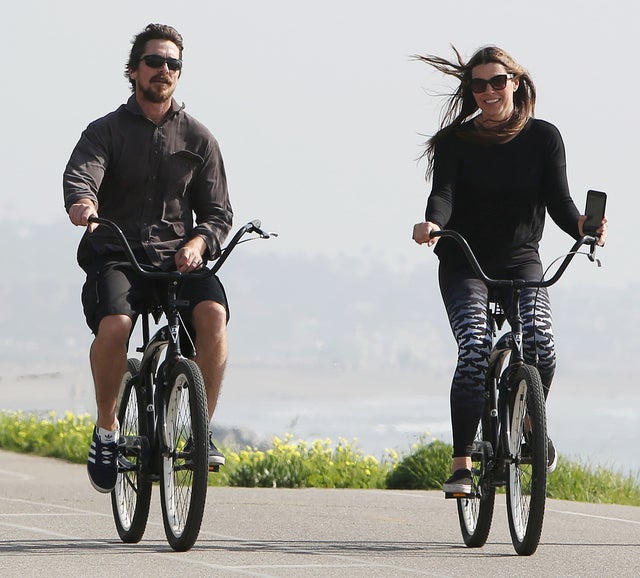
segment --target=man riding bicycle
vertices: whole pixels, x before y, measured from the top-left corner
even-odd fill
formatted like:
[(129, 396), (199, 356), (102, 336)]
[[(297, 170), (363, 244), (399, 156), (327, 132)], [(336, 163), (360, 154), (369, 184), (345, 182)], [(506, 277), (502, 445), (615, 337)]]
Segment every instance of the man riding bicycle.
[[(78, 262), (87, 275), (81, 296), (87, 323), (95, 335), (89, 354), (96, 394), (97, 418), (87, 464), (91, 484), (100, 492), (110, 493), (116, 484), (119, 426), (116, 416), (117, 397), (126, 365), (128, 340), (137, 318), (157, 294), (155, 283), (137, 278), (115, 237), (104, 227), (88, 224), (89, 216), (99, 215), (117, 222), (128, 239), (139, 262), (165, 270), (191, 272), (217, 256), (233, 222), (223, 161), (217, 141), (206, 127), (189, 115), (173, 98), (182, 67), (183, 39), (175, 29), (167, 25), (150, 24), (134, 38), (125, 73), (131, 84), (133, 95), (115, 111), (91, 123), (82, 134), (65, 169), (63, 182), (65, 206), (73, 225), (88, 227), (78, 247)], [(181, 315), (195, 336), (196, 361), (204, 376), (210, 421), (215, 410), (227, 356), (226, 330), (228, 307), (223, 287), (216, 276), (185, 281), (178, 298), (187, 302)], [(225, 459), (210, 439), (209, 460), (210, 465), (224, 465)]]

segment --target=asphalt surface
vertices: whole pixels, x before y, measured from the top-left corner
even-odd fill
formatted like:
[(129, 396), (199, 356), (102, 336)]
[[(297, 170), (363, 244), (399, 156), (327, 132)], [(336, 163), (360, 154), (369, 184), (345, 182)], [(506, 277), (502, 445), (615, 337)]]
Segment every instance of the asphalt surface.
[(209, 488), (205, 517), (199, 539), (191, 552), (173, 553), (164, 538), (157, 487), (146, 532), (140, 544), (129, 545), (119, 542), (112, 517), (109, 497), (92, 490), (84, 467), (60, 461), (0, 451), (0, 575), (4, 577), (22, 576), (181, 576), (342, 577), (451, 576), (640, 576), (640, 508), (555, 501), (548, 501), (541, 545), (532, 557), (517, 557), (511, 545), (503, 499), (498, 498), (491, 535), (482, 549), (468, 549), (462, 543), (454, 501), (446, 501), (440, 492), (363, 490)]

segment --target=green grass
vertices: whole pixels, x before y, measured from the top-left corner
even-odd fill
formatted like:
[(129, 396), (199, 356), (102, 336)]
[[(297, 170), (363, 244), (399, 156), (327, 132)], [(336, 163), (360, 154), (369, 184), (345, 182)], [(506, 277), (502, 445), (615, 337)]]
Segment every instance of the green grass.
[(640, 506), (640, 474), (632, 475), (625, 475), (612, 471), (601, 466), (590, 466), (566, 459), (560, 455), (557, 468), (548, 478), (547, 492), (549, 497), (567, 500), (596, 503), (611, 503), (625, 505)]
[[(284, 487), (424, 489), (441, 489), (443, 480), (448, 478), (452, 447), (438, 440), (422, 439), (404, 456), (388, 449), (382, 459), (367, 455), (354, 443), (341, 439), (335, 445), (328, 439), (310, 442), (294, 439), (291, 434), (283, 438), (274, 437), (271, 447), (265, 450), (249, 447), (239, 450), (224, 447), (227, 463), (218, 474), (209, 476), (210, 484), (252, 487)], [(59, 418), (56, 414), (37, 415), (20, 412), (0, 412), (0, 448), (8, 450), (64, 459), (76, 463), (85, 463), (93, 425), (93, 419), (87, 415), (74, 416), (70, 412)], [(561, 455), (557, 470), (549, 477), (548, 496), (555, 499), (640, 506), (640, 474), (627, 475), (598, 466), (593, 467), (568, 460)]]

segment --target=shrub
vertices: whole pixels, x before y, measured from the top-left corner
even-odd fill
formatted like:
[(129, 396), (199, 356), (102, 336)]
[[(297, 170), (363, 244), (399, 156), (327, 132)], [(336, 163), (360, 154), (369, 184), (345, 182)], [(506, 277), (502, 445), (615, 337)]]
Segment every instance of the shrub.
[[(209, 476), (209, 484), (219, 486), (227, 485), (257, 487), (381, 488), (439, 490), (449, 474), (452, 447), (438, 440), (427, 443), (425, 439), (414, 445), (411, 453), (400, 458), (397, 453), (388, 450), (382, 460), (363, 453), (355, 444), (340, 438), (335, 448), (328, 439), (311, 442), (296, 440), (289, 434), (284, 439), (274, 438), (271, 448), (264, 450), (248, 447), (238, 453), (224, 449), (227, 458), (226, 465), (217, 474)], [(94, 421), (89, 415), (75, 416), (68, 411), (61, 419), (54, 413), (40, 415), (0, 411), (0, 447), (9, 450), (65, 459), (75, 463), (85, 463)], [(624, 475), (599, 467), (594, 468), (569, 461), (560, 456), (558, 468), (548, 479), (548, 497), (558, 499), (640, 506), (640, 474)]]
[(385, 478), (390, 466), (386, 461), (380, 462), (374, 457), (365, 455), (361, 450), (341, 439), (333, 449), (330, 440), (316, 440), (310, 444), (302, 440), (293, 443), (291, 435), (287, 435), (284, 440), (277, 437), (273, 439), (273, 447), (265, 451), (249, 448), (244, 449), (236, 455), (230, 454), (232, 466), (229, 475), (229, 484), (233, 486), (258, 487), (283, 487), (292, 488), (311, 487), (334, 488), (384, 488)]
[(387, 477), (386, 484), (389, 489), (441, 489), (443, 481), (449, 477), (450, 473), (452, 448), (448, 444), (435, 440), (425, 445), (424, 442), (415, 446), (413, 453), (406, 456), (394, 467)]
[(87, 454), (92, 434), (93, 422), (89, 415), (74, 416), (71, 412), (67, 412), (63, 418), (57, 418), (54, 412), (42, 415), (28, 414), (21, 412), (0, 412), (0, 447), (10, 450), (26, 453), (32, 453), (48, 457), (62, 458), (75, 463), (84, 463), (87, 458)]

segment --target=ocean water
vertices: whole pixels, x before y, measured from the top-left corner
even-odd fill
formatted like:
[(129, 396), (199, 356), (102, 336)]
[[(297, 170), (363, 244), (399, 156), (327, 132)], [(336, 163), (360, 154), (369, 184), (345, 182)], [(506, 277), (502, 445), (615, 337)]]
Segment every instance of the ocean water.
[[(390, 376), (385, 387), (377, 387), (364, 391), (361, 383), (354, 394), (348, 387), (338, 391), (312, 392), (301, 384), (299, 389), (283, 394), (266, 390), (252, 395), (250, 404), (238, 404), (223, 395), (219, 411), (220, 425), (235, 424), (254, 430), (262, 436), (291, 434), (302, 439), (328, 438), (335, 442), (339, 438), (356, 441), (364, 451), (380, 458), (388, 447), (407, 454), (419, 439), (439, 439), (451, 444), (451, 435), (448, 387), (431, 393), (412, 391), (396, 386)], [(554, 393), (550, 398), (547, 411), (549, 433), (560, 455), (594, 466), (600, 465), (625, 473), (640, 473), (640, 396), (592, 394), (582, 391), (579, 396), (574, 393)]]
[[(451, 443), (448, 391), (449, 377), (444, 374), (427, 378), (421, 374), (402, 372), (348, 372), (337, 369), (320, 371), (248, 368), (231, 364), (226, 375), (214, 425), (244, 430), (253, 441), (267, 443), (276, 435), (280, 437), (291, 434), (298, 440), (330, 439), (334, 443), (341, 439), (356, 443), (366, 453), (382, 459), (387, 449), (394, 449), (401, 453), (409, 453), (413, 444), (422, 439), (439, 439)], [(600, 465), (625, 473), (640, 474), (640, 396), (637, 392), (621, 390), (604, 392), (555, 384), (547, 409), (550, 435), (560, 454), (594, 466)], [(3, 368), (0, 381), (0, 409), (63, 413), (67, 411), (94, 414), (93, 388), (88, 367), (40, 368), (27, 374), (16, 368)]]

